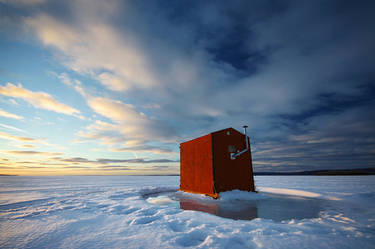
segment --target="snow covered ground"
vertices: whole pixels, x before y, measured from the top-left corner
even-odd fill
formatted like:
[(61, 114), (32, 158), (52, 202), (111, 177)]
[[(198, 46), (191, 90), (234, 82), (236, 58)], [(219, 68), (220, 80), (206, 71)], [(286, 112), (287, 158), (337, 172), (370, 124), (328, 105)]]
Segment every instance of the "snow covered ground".
[(64, 177), (0, 177), (0, 248), (188, 248), (362, 248), (375, 248), (375, 176), (259, 176), (255, 178), (259, 194), (246, 193), (237, 191), (222, 194), (221, 200), (214, 201), (206, 197), (176, 192), (179, 185), (179, 177), (163, 176), (68, 176)]

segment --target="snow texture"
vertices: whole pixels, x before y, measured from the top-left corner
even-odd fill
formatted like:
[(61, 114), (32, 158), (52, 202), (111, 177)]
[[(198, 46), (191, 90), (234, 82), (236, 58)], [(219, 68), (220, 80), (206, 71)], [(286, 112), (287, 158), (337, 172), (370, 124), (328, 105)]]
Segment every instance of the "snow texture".
[[(222, 193), (219, 200), (213, 200), (208, 197), (178, 192), (179, 177), (169, 176), (83, 176), (49, 177), (12, 177), (2, 176), (0, 180), (0, 248), (232, 248), (375, 248), (375, 176), (259, 176), (255, 177), (258, 194), (244, 192), (236, 190)], [(223, 206), (234, 204), (237, 208), (241, 208), (241, 203), (253, 203), (256, 210), (255, 215), (251, 220), (224, 218), (202, 209), (202, 212), (182, 208), (183, 203), (191, 205), (191, 201), (203, 204), (205, 208)], [(291, 213), (297, 217), (300, 211), (300, 218), (290, 218)], [(309, 207), (311, 212), (306, 212)]]

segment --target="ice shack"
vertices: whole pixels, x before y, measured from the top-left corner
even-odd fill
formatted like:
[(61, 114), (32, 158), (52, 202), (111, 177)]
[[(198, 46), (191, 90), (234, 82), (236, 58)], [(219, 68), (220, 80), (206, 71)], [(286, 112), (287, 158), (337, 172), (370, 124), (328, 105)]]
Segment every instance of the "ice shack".
[(247, 126), (244, 126), (244, 134), (232, 128), (229, 128), (214, 132), (180, 144), (180, 190), (193, 193), (205, 194), (217, 198), (219, 193), (236, 189), (247, 191), (255, 191), (250, 144), (250, 141), (246, 134), (246, 130)]

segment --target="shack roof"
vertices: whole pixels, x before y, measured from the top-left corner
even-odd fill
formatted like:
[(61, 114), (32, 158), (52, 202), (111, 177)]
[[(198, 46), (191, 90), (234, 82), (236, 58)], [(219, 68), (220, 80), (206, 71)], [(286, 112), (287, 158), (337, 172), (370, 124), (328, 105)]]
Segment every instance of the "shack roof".
[(236, 132), (242, 134), (242, 133), (231, 127), (230, 127), (223, 129), (209, 133), (193, 139), (180, 143), (180, 144), (187, 143), (192, 141), (197, 140), (209, 135), (213, 135), (219, 133), (228, 131), (228, 130)]

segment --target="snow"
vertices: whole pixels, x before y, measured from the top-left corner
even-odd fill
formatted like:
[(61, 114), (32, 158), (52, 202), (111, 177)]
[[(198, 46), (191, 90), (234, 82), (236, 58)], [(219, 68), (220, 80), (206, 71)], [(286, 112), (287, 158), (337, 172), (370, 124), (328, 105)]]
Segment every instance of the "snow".
[[(375, 176), (259, 176), (255, 177), (258, 194), (235, 190), (221, 194), (217, 201), (205, 196), (190, 194), (178, 191), (179, 177), (171, 176), (77, 176), (55, 177), (12, 177), (2, 176), (0, 180), (0, 248), (362, 248), (375, 248)], [(238, 219), (223, 218), (234, 214)], [(242, 217), (242, 213), (247, 213), (248, 217)]]
[(258, 189), (260, 192), (273, 193), (287, 195), (300, 196), (305, 197), (309, 197), (314, 198), (321, 197), (321, 195), (316, 193), (305, 191), (298, 190), (294, 189), (285, 189), (277, 188), (263, 187), (259, 187)]

